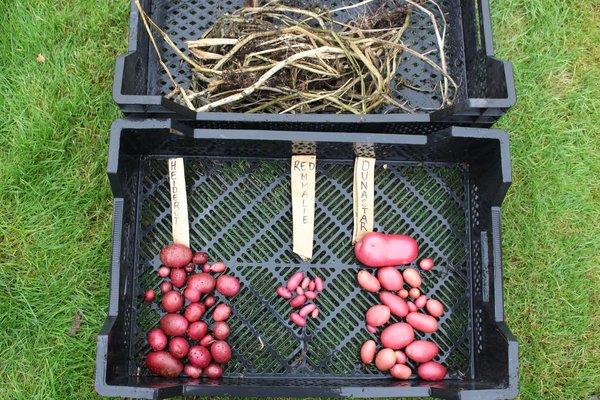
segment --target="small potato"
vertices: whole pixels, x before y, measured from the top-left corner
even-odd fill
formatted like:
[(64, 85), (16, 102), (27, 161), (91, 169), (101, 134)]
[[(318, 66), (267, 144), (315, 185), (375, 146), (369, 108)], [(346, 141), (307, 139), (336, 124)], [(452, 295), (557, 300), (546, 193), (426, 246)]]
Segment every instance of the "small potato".
[(417, 288), (411, 288), (409, 291), (409, 297), (411, 297), (413, 299), (418, 299), (421, 295), (420, 290)]
[(144, 301), (147, 302), (152, 302), (155, 298), (155, 294), (154, 290), (150, 289), (146, 291), (144, 295)]
[(165, 334), (169, 336), (183, 336), (187, 330), (189, 323), (187, 319), (183, 316), (178, 314), (167, 314), (161, 318), (160, 323), (160, 327)]
[(419, 265), (422, 270), (427, 271), (431, 270), (434, 266), (434, 263), (432, 259), (428, 258), (425, 258), (420, 261)]
[(396, 356), (396, 362), (399, 364), (404, 364), (407, 362), (407, 358), (406, 354), (402, 351), (400, 350), (398, 350), (395, 352)]
[(230, 335), (230, 329), (229, 325), (225, 322), (223, 321), (219, 321), (214, 324), (212, 329), (213, 333), (213, 334), (217, 339), (224, 340)]
[(220, 293), (226, 296), (231, 297), (236, 295), (240, 290), (240, 283), (238, 279), (230, 275), (222, 275), (217, 279), (216, 286), (216, 290)]
[(317, 296), (317, 293), (312, 291), (306, 291), (304, 294), (305, 297), (309, 300), (315, 300)]
[(291, 321), (298, 326), (303, 327), (306, 325), (306, 319), (301, 316), (297, 313), (291, 313), (290, 316)]
[(323, 292), (324, 290), (324, 284), (323, 280), (319, 277), (318, 276), (314, 278), (315, 286), (315, 290), (318, 292)]
[(165, 294), (169, 292), (173, 289), (172, 284), (169, 282), (162, 282), (160, 286), (161, 293)]
[(161, 266), (158, 270), (158, 274), (161, 278), (165, 278), (169, 276), (171, 269), (165, 266)]
[(170, 354), (179, 359), (183, 358), (187, 355), (190, 348), (189, 344), (185, 338), (181, 337), (176, 337), (170, 340), (169, 346), (169, 350)]
[(180, 288), (184, 286), (187, 278), (187, 275), (184, 269), (172, 269), (170, 275), (170, 279), (174, 287)]
[(314, 281), (312, 281), (309, 283), (308, 290), (311, 291), (315, 291), (316, 287), (316, 285)]
[(423, 363), (431, 360), (436, 357), (439, 351), (438, 346), (434, 343), (424, 340), (418, 340), (408, 345), (405, 350), (406, 356), (411, 359), (419, 363)]
[(387, 371), (391, 369), (396, 363), (396, 356), (394, 350), (388, 348), (384, 348), (378, 352), (375, 360), (375, 364), (378, 370), (383, 371)]
[(402, 274), (405, 282), (409, 285), (414, 288), (416, 288), (420, 286), (422, 282), (419, 272), (412, 268), (406, 268), (408, 269), (404, 270)]
[(376, 334), (377, 332), (377, 328), (376, 328), (372, 326), (367, 324), (366, 326), (368, 331), (373, 334)]
[(418, 308), (422, 308), (425, 307), (426, 304), (428, 299), (427, 300), (427, 296), (424, 295), (420, 295), (415, 302), (415, 306)]
[(403, 299), (405, 299), (409, 297), (409, 293), (408, 290), (404, 289), (398, 291), (398, 296), (402, 298)]
[(212, 363), (207, 367), (206, 367), (204, 371), (208, 379), (217, 379), (221, 377), (223, 373), (223, 371), (221, 367), (217, 364)]
[(409, 309), (409, 312), (416, 312), (418, 309), (414, 303), (409, 301), (408, 300), (407, 305)]
[(408, 366), (401, 364), (395, 364), (390, 370), (391, 375), (396, 379), (405, 380), (409, 379), (412, 374), (412, 370)]
[(306, 305), (300, 310), (298, 314), (302, 317), (304, 318), (310, 314), (316, 309), (316, 305), (312, 304), (307, 304), (309, 305)]
[(218, 340), (211, 345), (210, 350), (212, 357), (215, 362), (223, 364), (229, 362), (231, 358), (231, 349), (228, 343), (222, 340)]
[(149, 331), (148, 336), (148, 342), (150, 346), (153, 350), (158, 351), (163, 350), (167, 345), (168, 339), (164, 332), (159, 328), (154, 328)]
[(202, 272), (192, 275), (188, 280), (188, 288), (192, 288), (197, 290), (201, 293), (205, 294), (210, 293), (214, 291), (216, 285), (216, 281), (214, 277), (208, 273)]
[(213, 296), (209, 296), (205, 298), (204, 303), (207, 308), (209, 308), (213, 306), (216, 302), (216, 300)]
[(184, 372), (187, 376), (191, 378), (196, 379), (200, 378), (202, 373), (202, 369), (194, 366), (192, 365), (186, 365), (184, 368)]
[(289, 279), (286, 286), (288, 290), (293, 291), (299, 286), (304, 277), (303, 272), (297, 272)]
[(190, 323), (195, 322), (200, 320), (206, 311), (206, 308), (204, 304), (200, 303), (190, 303), (186, 308), (184, 312), (184, 316)]
[(384, 347), (389, 348), (395, 350), (399, 350), (405, 347), (414, 341), (414, 332), (412, 327), (408, 324), (404, 322), (399, 322), (391, 325), (387, 327), (382, 331), (381, 336), (381, 343)]
[(225, 271), (227, 267), (227, 265), (222, 262), (217, 262), (213, 264), (212, 263), (210, 270), (210, 272), (216, 273), (220, 273)]
[(211, 264), (207, 263), (205, 263), (202, 268), (202, 271), (205, 273), (209, 273), (211, 270), (211, 266), (212, 268)]
[(169, 378), (174, 378), (180, 375), (183, 370), (183, 365), (181, 362), (166, 351), (158, 351), (149, 353), (146, 358), (146, 364), (149, 370), (154, 374)]
[(219, 304), (215, 309), (213, 312), (213, 319), (215, 322), (224, 321), (229, 318), (229, 317), (231, 313), (231, 308), (228, 306), (224, 304)]
[(162, 305), (165, 310), (169, 313), (174, 313), (178, 311), (183, 307), (184, 301), (183, 297), (180, 292), (174, 291), (169, 291), (163, 296), (162, 301)]
[(206, 348), (201, 346), (194, 346), (189, 349), (188, 358), (191, 364), (199, 368), (205, 368), (211, 363), (212, 359), (210, 351)]
[(434, 299), (429, 299), (426, 304), (426, 308), (429, 314), (434, 317), (441, 317), (444, 313), (444, 308), (443, 304), (439, 301)]
[(446, 368), (437, 362), (430, 361), (422, 364), (418, 368), (418, 376), (422, 379), (430, 381), (436, 381), (444, 379), (446, 374)]
[(436, 319), (432, 316), (417, 312), (410, 312), (406, 317), (406, 321), (415, 329), (425, 333), (432, 333), (436, 332), (438, 328), (438, 324)]
[(297, 308), (304, 304), (306, 301), (306, 297), (303, 295), (298, 295), (290, 301), (290, 305), (295, 308)]
[(381, 286), (390, 291), (397, 291), (402, 289), (404, 282), (403, 277), (400, 271), (393, 267), (384, 267), (378, 270), (377, 277), (381, 285)]
[(315, 319), (319, 316), (320, 312), (321, 311), (317, 308), (318, 309), (313, 310), (311, 314), (311, 318)]
[(305, 277), (302, 282), (300, 286), (303, 290), (309, 289), (308, 288), (308, 287), (311, 281), (309, 277)]
[(369, 272), (365, 270), (360, 270), (357, 276), (357, 279), (360, 286), (366, 291), (376, 293), (381, 289), (381, 285), (379, 280)]
[(405, 317), (409, 311), (408, 306), (404, 300), (398, 296), (392, 293), (383, 291), (379, 295), (380, 301), (385, 305), (389, 307), (392, 314), (399, 317)]
[(389, 321), (391, 312), (389, 307), (385, 305), (375, 305), (368, 309), (366, 315), (366, 320), (367, 324), (372, 326), (377, 327), (381, 326), (385, 324)]
[(189, 302), (194, 303), (199, 302), (201, 298), (201, 294), (197, 289), (189, 288), (188, 286), (184, 292), (184, 296)]
[(184, 269), (186, 273), (190, 273), (194, 272), (195, 268), (195, 265), (193, 263), (189, 263), (188, 265), (184, 267)]
[(188, 263), (192, 261), (193, 255), (191, 249), (184, 245), (180, 244), (169, 244), (160, 251), (160, 258), (162, 263), (167, 266), (173, 268), (181, 268), (185, 267)]
[(304, 289), (301, 288), (303, 287), (299, 287), (296, 289), (296, 293), (299, 295), (303, 295), (305, 294)]
[(216, 341), (212, 334), (206, 334), (200, 341), (200, 345), (207, 348), (213, 343)]
[(360, 352), (361, 360), (363, 364), (368, 365), (372, 363), (374, 359), (376, 350), (376, 342), (373, 340), (367, 340), (363, 345)]
[(197, 265), (201, 265), (205, 264), (208, 260), (208, 254), (205, 252), (197, 252), (193, 255), (192, 262)]
[(200, 340), (206, 336), (208, 332), (208, 326), (205, 322), (199, 321), (190, 324), (188, 330), (188, 337), (192, 340)]
[(292, 293), (285, 287), (283, 286), (279, 286), (276, 291), (279, 296), (285, 299), (291, 299), (292, 295)]

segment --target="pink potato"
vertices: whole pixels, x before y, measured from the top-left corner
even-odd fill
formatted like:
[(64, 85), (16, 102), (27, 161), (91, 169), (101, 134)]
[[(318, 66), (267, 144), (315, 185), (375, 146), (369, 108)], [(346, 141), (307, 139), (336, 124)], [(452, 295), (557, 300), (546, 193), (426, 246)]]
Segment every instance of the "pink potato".
[(368, 331), (373, 334), (376, 334), (377, 332), (377, 328), (376, 328), (372, 326), (367, 324), (366, 326)]
[(293, 291), (299, 286), (303, 278), (304, 277), (303, 272), (296, 272), (288, 281), (286, 287), (288, 290)]
[(172, 269), (170, 275), (170, 279), (172, 283), (172, 285), (178, 288), (180, 288), (184, 286), (187, 278), (187, 275), (184, 269)]
[(187, 355), (190, 348), (188, 341), (182, 337), (176, 337), (170, 340), (169, 346), (169, 350), (170, 354), (179, 359), (183, 358)]
[(400, 350), (398, 350), (394, 353), (396, 353), (396, 362), (399, 364), (404, 364), (407, 362), (407, 358), (406, 354), (402, 351)]
[(418, 340), (408, 345), (405, 350), (406, 356), (411, 359), (419, 363), (424, 363), (431, 360), (436, 357), (439, 351), (438, 347), (435, 343), (424, 340)]
[(183, 316), (179, 314), (167, 314), (161, 318), (160, 323), (160, 327), (165, 334), (169, 336), (183, 336), (187, 330), (189, 323), (187, 319)]
[(216, 285), (216, 281), (214, 277), (208, 273), (203, 272), (192, 275), (188, 280), (188, 288), (196, 289), (201, 293), (205, 294), (210, 293), (214, 290)]
[(200, 345), (207, 348), (213, 343), (215, 342), (215, 338), (210, 334), (206, 334), (200, 341)]
[(398, 296), (404, 299), (408, 298), (409, 294), (408, 290), (404, 289), (398, 291)]
[(431, 316), (436, 317), (441, 317), (444, 313), (444, 307), (440, 301), (433, 299), (431, 299), (427, 301), (426, 306), (427, 311)]
[(407, 303), (403, 299), (396, 295), (392, 293), (383, 291), (379, 295), (380, 301), (385, 305), (389, 307), (391, 314), (400, 317), (405, 317), (409, 311)]
[(200, 320), (206, 311), (206, 308), (204, 304), (200, 303), (190, 303), (186, 308), (184, 312), (184, 317), (191, 323), (195, 322)]
[(318, 292), (323, 292), (324, 290), (324, 284), (323, 280), (319, 277), (318, 276), (314, 278), (315, 286), (315, 290)]
[(361, 240), (357, 241), (354, 247), (355, 255), (358, 261), (367, 266), (374, 267), (381, 267), (403, 265), (409, 264), (417, 258), (418, 254), (418, 245), (416, 241), (410, 237), (402, 235), (392, 234), (385, 234), (377, 232), (370, 232), (363, 236)]
[(184, 271), (187, 273), (191, 273), (192, 272), (195, 270), (195, 267), (193, 263), (189, 263), (188, 265), (184, 267)]
[(210, 272), (216, 273), (220, 273), (225, 271), (227, 267), (227, 265), (222, 262), (217, 262), (213, 264), (212, 264), (210, 268)]
[(420, 295), (415, 302), (415, 304), (417, 308), (424, 308), (428, 300), (426, 295)]
[(412, 312), (407, 315), (406, 320), (413, 328), (422, 332), (427, 333), (432, 333), (436, 332), (438, 328), (438, 324), (436, 319), (432, 316), (417, 312)]
[(394, 350), (398, 350), (403, 348), (413, 342), (414, 338), (414, 332), (412, 327), (408, 324), (404, 322), (399, 322), (391, 325), (387, 327), (382, 331), (381, 336), (381, 343), (384, 347), (389, 348)]
[(292, 295), (292, 293), (285, 287), (283, 286), (279, 286), (276, 291), (279, 296), (285, 299), (291, 299)]
[(290, 305), (295, 308), (297, 308), (304, 304), (306, 301), (306, 297), (303, 295), (298, 295), (290, 301)]
[(315, 291), (316, 289), (316, 285), (314, 281), (312, 281), (309, 283), (308, 290), (311, 291)]
[(220, 304), (214, 309), (213, 314), (213, 319), (215, 322), (224, 321), (229, 318), (229, 317), (231, 313), (231, 308), (228, 306), (224, 304)]
[(446, 372), (446, 368), (440, 364), (432, 361), (429, 361), (422, 364), (418, 367), (418, 376), (422, 379), (430, 381), (436, 381), (444, 379)]
[(162, 305), (165, 310), (169, 313), (174, 313), (178, 311), (183, 307), (184, 301), (183, 297), (180, 292), (174, 291), (170, 291), (163, 295), (162, 301)]
[(409, 297), (411, 297), (413, 299), (418, 299), (421, 295), (420, 290), (417, 288), (411, 288), (409, 291)]
[(298, 287), (297, 289), (296, 287), (296, 293), (299, 295), (304, 295), (305, 293), (303, 288), (302, 287)]
[(230, 275), (222, 275), (217, 279), (216, 286), (216, 290), (220, 293), (226, 296), (231, 297), (236, 295), (240, 290), (240, 283), (238, 279)]
[(205, 273), (209, 273), (211, 270), (211, 265), (209, 263), (205, 263), (202, 268), (202, 271)]
[(302, 307), (298, 314), (302, 317), (304, 318), (305, 317), (312, 313), (316, 308), (316, 305), (312, 304), (309, 304)]
[(217, 379), (221, 377), (223, 373), (223, 371), (221, 367), (217, 364), (212, 363), (207, 367), (206, 367), (204, 371), (208, 379)]
[(188, 356), (190, 363), (194, 366), (201, 368), (205, 368), (211, 363), (212, 359), (210, 351), (206, 348), (202, 346), (194, 346), (189, 349)]
[(414, 288), (417, 288), (421, 285), (422, 281), (421, 277), (419, 273), (419, 272), (412, 268), (408, 268), (404, 270), (402, 274), (405, 282), (409, 285)]
[(409, 309), (409, 313), (412, 312), (416, 312), (418, 309), (414, 303), (408, 300), (407, 305)]
[(377, 277), (382, 287), (390, 291), (397, 291), (402, 289), (404, 282), (401, 272), (397, 269), (393, 267), (384, 267), (379, 269), (377, 273)]
[(306, 290), (308, 288), (311, 281), (309, 277), (305, 277), (302, 282), (300, 286), (303, 290)]
[(375, 360), (375, 364), (377, 368), (381, 371), (387, 371), (391, 369), (396, 363), (396, 356), (394, 350), (388, 348), (384, 348), (377, 353)]
[(317, 308), (313, 310), (311, 314), (311, 318), (315, 319), (319, 316), (320, 312), (321, 311)]
[(197, 265), (201, 265), (205, 264), (208, 260), (208, 254), (205, 252), (197, 252), (193, 255), (192, 262)]
[(191, 378), (196, 379), (200, 378), (202, 373), (202, 369), (194, 366), (192, 365), (186, 365), (184, 368), (184, 372), (187, 376)]
[(366, 320), (367, 324), (376, 327), (382, 326), (388, 322), (390, 318), (390, 308), (385, 305), (375, 305), (367, 310), (366, 315)]
[(158, 351), (149, 353), (146, 358), (146, 364), (149, 370), (154, 374), (169, 378), (174, 378), (180, 375), (183, 370), (183, 365), (181, 362), (166, 351)]
[(369, 272), (365, 270), (360, 270), (357, 276), (357, 279), (360, 286), (366, 291), (376, 293), (381, 289), (381, 284), (379, 280)]
[(214, 337), (221, 340), (225, 340), (230, 334), (230, 328), (228, 324), (227, 323), (223, 321), (219, 321), (214, 324), (212, 329)]
[(432, 259), (428, 258), (425, 258), (420, 261), (419, 265), (422, 270), (427, 271), (431, 270), (434, 266), (434, 263)]
[(222, 340), (218, 340), (213, 343), (210, 348), (210, 352), (214, 361), (221, 364), (229, 362), (231, 358), (231, 349), (228, 343)]
[(171, 269), (170, 268), (165, 266), (161, 266), (158, 270), (158, 273), (159, 277), (164, 278), (168, 277), (170, 274)]
[(144, 301), (147, 302), (152, 302), (155, 298), (155, 294), (154, 290), (150, 289), (146, 291), (144, 295)]
[(363, 345), (360, 352), (361, 360), (363, 364), (367, 365), (372, 363), (374, 359), (376, 350), (376, 342), (373, 340), (367, 340)]
[(194, 303), (199, 302), (201, 298), (201, 294), (197, 289), (189, 288), (188, 286), (184, 292), (184, 296), (189, 302)]
[(180, 244), (169, 244), (163, 248), (160, 252), (160, 258), (162, 263), (167, 266), (173, 268), (181, 268), (185, 267), (188, 263), (192, 261), (193, 256), (192, 252), (190, 248), (184, 245)]
[(405, 380), (409, 379), (412, 374), (412, 370), (407, 365), (399, 364), (395, 364), (390, 370), (391, 375), (396, 379)]
[(148, 336), (148, 342), (150, 346), (153, 350), (158, 351), (163, 350), (167, 345), (168, 339), (164, 332), (159, 328), (154, 328), (149, 331)]
[(304, 294), (305, 297), (309, 300), (315, 300), (317, 296), (317, 293), (312, 291), (306, 291)]
[(298, 326), (303, 327), (306, 325), (306, 319), (301, 316), (297, 313), (291, 313), (290, 316), (291, 321)]
[(216, 300), (213, 296), (209, 296), (205, 298), (204, 303), (207, 308), (209, 308), (213, 306), (216, 302)]
[(208, 326), (205, 322), (199, 321), (197, 321), (190, 324), (188, 330), (187, 336), (192, 340), (200, 340), (206, 336), (208, 332)]
[(162, 282), (160, 286), (161, 293), (165, 294), (173, 289), (172, 284), (169, 282)]

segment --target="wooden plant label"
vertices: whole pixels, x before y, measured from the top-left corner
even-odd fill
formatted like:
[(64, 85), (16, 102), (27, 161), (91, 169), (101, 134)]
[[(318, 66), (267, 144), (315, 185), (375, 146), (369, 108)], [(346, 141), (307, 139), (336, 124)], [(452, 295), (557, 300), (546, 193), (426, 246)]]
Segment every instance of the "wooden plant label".
[(170, 158), (168, 162), (171, 202), (172, 230), (173, 238), (173, 242), (190, 247), (189, 225), (188, 210), (186, 187), (183, 158)]
[(373, 231), (374, 221), (374, 190), (375, 158), (358, 157), (355, 159), (354, 174), (353, 197), (354, 215), (353, 244), (362, 239), (365, 234)]
[(315, 201), (316, 156), (292, 156), (291, 163), (291, 180), (293, 227), (293, 252), (297, 254), (304, 260), (312, 259), (313, 251), (314, 219)]

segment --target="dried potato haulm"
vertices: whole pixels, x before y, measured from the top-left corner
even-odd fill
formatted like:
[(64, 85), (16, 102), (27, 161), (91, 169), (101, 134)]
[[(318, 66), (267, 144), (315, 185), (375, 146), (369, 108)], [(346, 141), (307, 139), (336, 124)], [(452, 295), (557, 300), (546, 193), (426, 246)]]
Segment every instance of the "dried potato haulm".
[[(438, 19), (429, 9), (439, 7), (434, 0), (366, 0), (332, 10), (324, 10), (315, 5), (304, 8), (293, 6), (302, 2), (272, 1), (261, 6), (243, 8), (232, 14), (224, 14), (202, 36), (187, 41), (187, 54), (177, 48), (167, 35), (145, 13), (138, 3), (138, 7), (154, 46), (158, 50), (152, 34), (156, 31), (192, 68), (191, 81), (186, 85), (187, 89), (173, 79), (166, 65), (161, 63), (177, 88), (167, 96), (199, 112), (218, 111), (253, 113), (351, 113), (412, 112), (417, 111), (398, 95), (398, 90), (403, 87), (436, 94), (441, 100), (440, 109), (452, 104), (458, 86), (448, 72), (444, 48), (446, 37), (446, 23), (441, 10)], [(435, 31), (436, 47), (425, 50), (412, 48), (401, 40), (416, 14), (430, 19)], [(437, 71), (439, 78), (426, 85), (399, 76), (397, 72), (402, 65), (404, 53), (419, 59)], [(334, 14), (354, 8), (362, 9), (352, 21), (344, 22), (335, 19)]]

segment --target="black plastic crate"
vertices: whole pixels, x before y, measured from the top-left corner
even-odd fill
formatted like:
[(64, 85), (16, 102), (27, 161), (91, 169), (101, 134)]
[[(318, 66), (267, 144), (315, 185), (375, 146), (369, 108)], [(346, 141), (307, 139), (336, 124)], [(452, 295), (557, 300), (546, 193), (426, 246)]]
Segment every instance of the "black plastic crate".
[[(453, 128), (422, 136), (313, 132), (197, 130), (182, 135), (170, 120), (116, 121), (112, 126), (108, 173), (114, 196), (110, 299), (108, 317), (98, 338), (96, 390), (106, 396), (161, 398), (182, 394), (206, 396), (339, 397), (390, 397), (427, 396), (468, 399), (513, 398), (517, 393), (517, 343), (504, 322), (502, 282), (500, 206), (512, 179), (507, 135), (503, 131), (469, 128)], [(437, 360), (448, 366), (448, 379), (440, 382), (398, 381), (373, 369), (361, 367), (358, 355), (361, 344), (371, 336), (364, 327), (364, 313), (378, 298), (357, 286), (356, 275), (360, 267), (354, 257), (351, 243), (353, 162), (356, 155), (377, 156), (376, 179), (376, 230), (409, 234), (419, 242), (420, 252), (433, 258), (439, 266), (424, 274), (426, 293), (443, 301), (447, 310), (434, 337), (441, 349)], [(149, 349), (145, 334), (158, 323), (162, 312), (159, 306), (142, 301), (146, 289), (158, 286), (159, 251), (171, 238), (170, 204), (166, 157), (183, 156), (185, 161), (192, 248), (208, 250), (213, 258), (225, 261), (242, 284), (241, 292), (229, 301), (233, 311), (230, 340), (234, 355), (221, 381), (169, 379), (149, 375), (143, 360)], [(304, 263), (291, 252), (292, 230), (289, 171), (291, 154), (318, 154), (314, 258)], [(329, 288), (317, 299), (322, 315), (303, 330), (289, 322), (290, 305), (275, 295), (275, 288), (299, 269), (323, 276)]]
[[(404, 133), (428, 133), (453, 125), (490, 127), (516, 102), (512, 65), (494, 57), (488, 0), (440, 0), (440, 5), (447, 21), (448, 35), (445, 47), (450, 74), (460, 86), (453, 106), (438, 111), (422, 111), (411, 114), (401, 113), (357, 115), (348, 114), (250, 114), (218, 112), (198, 113), (163, 97), (173, 90), (173, 85), (159, 63), (136, 6), (132, 4), (129, 38), (129, 52), (117, 58), (113, 91), (113, 97), (125, 114), (139, 114), (149, 117), (172, 116), (179, 119), (192, 121), (195, 128), (248, 129)], [(239, 8), (244, 3), (240, 0), (141, 0), (142, 7), (155, 22), (166, 31), (183, 52), (187, 52), (185, 40), (195, 39), (221, 15)], [(415, 18), (416, 22), (405, 34), (404, 41), (415, 48), (434, 49), (435, 34), (429, 20)], [(189, 82), (190, 69), (160, 37), (155, 37), (163, 55), (177, 82)], [(399, 77), (417, 77), (425, 81), (438, 72), (417, 58), (409, 58), (398, 71)], [(413, 107), (434, 108), (440, 103), (433, 93), (422, 93), (404, 88), (400, 93)], [(360, 0), (323, 0), (318, 3), (323, 7), (331, 9), (358, 2)], [(364, 12), (364, 6), (338, 13), (337, 18), (343, 21), (352, 18), (353, 13)], [(439, 17), (439, 11), (429, 3), (425, 3)]]

